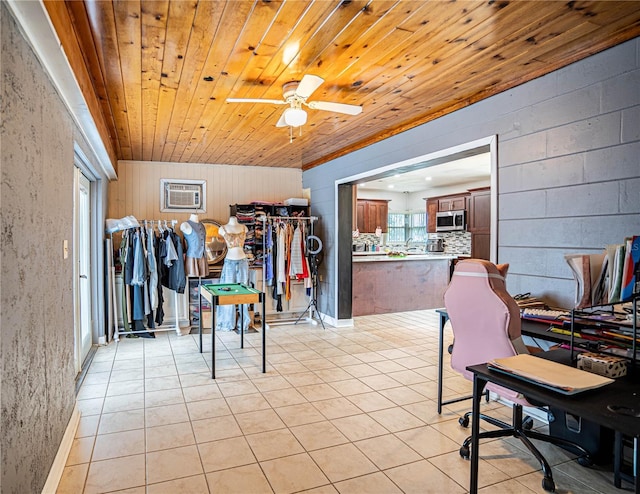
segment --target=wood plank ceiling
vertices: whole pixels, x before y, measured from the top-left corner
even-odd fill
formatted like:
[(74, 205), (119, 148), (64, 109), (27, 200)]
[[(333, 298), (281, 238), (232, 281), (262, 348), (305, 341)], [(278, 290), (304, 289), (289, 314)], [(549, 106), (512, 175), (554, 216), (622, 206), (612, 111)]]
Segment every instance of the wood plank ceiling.
[[(207, 0), (65, 1), (45, 0), (45, 4), (94, 116), (116, 159), (310, 168), (540, 76), (599, 51), (640, 35), (640, 1), (536, 1), (256, 0), (213, 1)], [(227, 97), (282, 99), (282, 85), (306, 74), (315, 74), (326, 80), (309, 99), (362, 105), (363, 113), (353, 116), (308, 109), (308, 123), (289, 136), (289, 127), (274, 127), (286, 105), (226, 103)]]

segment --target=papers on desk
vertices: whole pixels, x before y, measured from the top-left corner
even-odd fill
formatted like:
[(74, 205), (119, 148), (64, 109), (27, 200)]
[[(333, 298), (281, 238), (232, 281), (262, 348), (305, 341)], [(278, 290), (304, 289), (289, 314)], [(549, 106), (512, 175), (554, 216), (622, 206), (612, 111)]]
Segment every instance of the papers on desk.
[(542, 358), (526, 354), (522, 354), (501, 359), (496, 359), (488, 363), (489, 368), (524, 380), (564, 394), (569, 395), (596, 388), (612, 383), (614, 380)]

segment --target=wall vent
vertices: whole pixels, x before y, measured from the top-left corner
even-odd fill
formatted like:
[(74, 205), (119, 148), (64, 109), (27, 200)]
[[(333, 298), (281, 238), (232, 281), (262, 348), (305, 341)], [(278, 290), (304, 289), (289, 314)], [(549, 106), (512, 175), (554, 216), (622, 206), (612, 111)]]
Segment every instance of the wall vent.
[(160, 183), (161, 189), (161, 212), (192, 212), (201, 213), (206, 211), (206, 181), (202, 180), (161, 179)]

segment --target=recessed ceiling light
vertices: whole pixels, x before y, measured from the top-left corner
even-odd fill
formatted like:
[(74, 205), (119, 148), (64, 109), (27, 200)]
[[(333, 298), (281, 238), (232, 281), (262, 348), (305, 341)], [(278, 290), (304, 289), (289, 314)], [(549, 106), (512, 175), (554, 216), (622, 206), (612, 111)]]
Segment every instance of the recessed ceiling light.
[(388, 187), (389, 188), (394, 188), (394, 185), (393, 184), (389, 184)]
[(361, 183), (357, 185), (360, 187), (365, 187), (366, 185), (365, 183)]
[(432, 177), (430, 176), (428, 176), (426, 177), (425, 178), (426, 181), (431, 181), (432, 179)]

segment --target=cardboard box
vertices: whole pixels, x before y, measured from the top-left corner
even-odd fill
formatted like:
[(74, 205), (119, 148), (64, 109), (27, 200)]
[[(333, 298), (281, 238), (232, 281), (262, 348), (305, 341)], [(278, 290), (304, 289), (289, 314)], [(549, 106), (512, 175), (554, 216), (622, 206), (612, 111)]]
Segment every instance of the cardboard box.
[(577, 367), (579, 369), (594, 373), (611, 378), (618, 378), (626, 375), (627, 371), (627, 363), (626, 359), (617, 356), (597, 354), (597, 353), (586, 352), (584, 353), (579, 353), (577, 357)]

